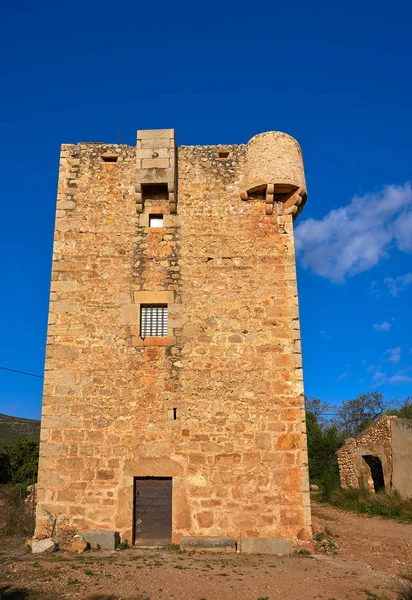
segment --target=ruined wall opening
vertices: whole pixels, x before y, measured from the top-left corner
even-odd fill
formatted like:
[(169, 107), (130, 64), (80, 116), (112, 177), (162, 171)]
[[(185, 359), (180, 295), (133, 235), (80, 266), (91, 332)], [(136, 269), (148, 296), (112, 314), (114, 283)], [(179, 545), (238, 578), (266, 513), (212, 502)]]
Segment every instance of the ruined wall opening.
[(134, 545), (148, 546), (167, 545), (171, 543), (172, 539), (172, 477), (134, 477), (134, 504), (133, 527), (133, 539)]
[(373, 481), (374, 489), (375, 492), (379, 492), (380, 490), (385, 489), (385, 485), (382, 464), (381, 460), (377, 456), (371, 455), (364, 455), (363, 458), (370, 470)]

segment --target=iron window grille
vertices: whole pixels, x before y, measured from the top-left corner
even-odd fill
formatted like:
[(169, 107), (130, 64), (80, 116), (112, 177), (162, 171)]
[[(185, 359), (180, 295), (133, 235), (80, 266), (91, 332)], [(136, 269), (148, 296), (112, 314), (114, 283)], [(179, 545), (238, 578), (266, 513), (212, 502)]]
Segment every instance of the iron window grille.
[(168, 307), (164, 304), (152, 304), (148, 305), (141, 305), (140, 326), (140, 334), (142, 338), (153, 336), (167, 336), (168, 332)]

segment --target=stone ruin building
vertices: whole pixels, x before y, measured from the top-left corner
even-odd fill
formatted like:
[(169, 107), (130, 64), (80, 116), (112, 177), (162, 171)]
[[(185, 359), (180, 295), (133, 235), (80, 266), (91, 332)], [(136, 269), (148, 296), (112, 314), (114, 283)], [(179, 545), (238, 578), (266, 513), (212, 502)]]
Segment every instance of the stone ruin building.
[(301, 148), (291, 136), (273, 131), (256, 135), (246, 145), (176, 146), (174, 129), (138, 131), (136, 147), (92, 142), (62, 145), (58, 189), (42, 420), (36, 534), (50, 535), (52, 522), (55, 532), (106, 532), (143, 546), (179, 542), (184, 547), (223, 548), (248, 552), (288, 552), (311, 537), (309, 493), (299, 320), (294, 248), (293, 221), (307, 200)]
[(373, 493), (383, 490), (390, 491), (398, 491), (403, 498), (412, 497), (412, 420), (383, 415), (356, 438), (348, 438), (345, 443), (337, 452), (341, 484), (342, 488), (365, 489)]

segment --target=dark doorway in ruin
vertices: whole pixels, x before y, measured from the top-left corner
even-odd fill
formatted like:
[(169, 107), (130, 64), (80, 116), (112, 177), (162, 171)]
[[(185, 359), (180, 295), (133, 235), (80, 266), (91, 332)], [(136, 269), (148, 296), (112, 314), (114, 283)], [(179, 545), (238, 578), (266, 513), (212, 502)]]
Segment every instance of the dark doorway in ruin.
[(171, 543), (172, 533), (172, 477), (134, 477), (134, 509), (133, 530), (134, 544), (146, 546), (167, 545)]
[(371, 455), (364, 455), (363, 458), (369, 467), (371, 472), (371, 475), (373, 480), (374, 488), (375, 492), (379, 492), (380, 490), (385, 489), (385, 485), (382, 464), (381, 460), (377, 456)]

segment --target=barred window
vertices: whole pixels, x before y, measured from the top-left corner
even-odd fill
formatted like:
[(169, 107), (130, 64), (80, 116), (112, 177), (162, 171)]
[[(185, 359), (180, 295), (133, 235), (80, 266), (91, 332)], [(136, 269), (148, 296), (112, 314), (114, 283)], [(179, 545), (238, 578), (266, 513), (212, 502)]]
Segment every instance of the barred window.
[(150, 336), (167, 336), (168, 332), (168, 308), (166, 304), (141, 304), (140, 327), (140, 334), (142, 338)]

